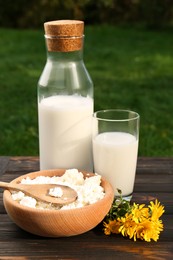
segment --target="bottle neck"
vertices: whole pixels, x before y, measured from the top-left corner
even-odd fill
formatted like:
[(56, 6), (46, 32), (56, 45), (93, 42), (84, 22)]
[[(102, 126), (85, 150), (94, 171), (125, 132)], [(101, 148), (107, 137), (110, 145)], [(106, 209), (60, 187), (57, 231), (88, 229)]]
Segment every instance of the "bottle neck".
[(62, 61), (60, 60), (68, 62), (73, 61), (78, 61), (83, 60), (83, 49), (81, 49), (77, 51), (63, 52), (57, 52), (47, 51), (47, 59), (51, 61)]

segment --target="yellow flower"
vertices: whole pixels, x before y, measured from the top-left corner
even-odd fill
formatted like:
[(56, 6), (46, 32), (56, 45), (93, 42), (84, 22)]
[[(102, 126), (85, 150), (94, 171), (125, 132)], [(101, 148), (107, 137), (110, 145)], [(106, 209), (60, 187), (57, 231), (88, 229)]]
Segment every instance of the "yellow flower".
[(153, 236), (152, 224), (149, 220), (145, 220), (144, 222), (138, 224), (138, 227), (136, 231), (136, 237), (139, 239), (144, 240), (148, 242), (150, 242), (150, 241)]
[(111, 233), (111, 229), (109, 225), (109, 223), (103, 222), (104, 227), (103, 231), (104, 230), (105, 235), (110, 235)]
[(157, 241), (159, 238), (160, 231), (164, 230), (163, 229), (163, 225), (161, 221), (160, 220), (153, 222), (149, 219), (146, 219), (141, 222), (139, 222), (137, 223), (130, 218), (131, 214), (129, 215), (127, 214), (125, 218), (121, 218), (121, 225), (119, 229), (119, 230), (123, 236), (129, 236), (130, 240), (131, 239), (133, 238), (135, 242), (138, 239), (144, 240), (148, 242), (150, 242), (152, 238), (152, 240)]
[(152, 220), (156, 220), (160, 218), (161, 216), (165, 211), (163, 206), (159, 204), (161, 203), (157, 201), (159, 200), (156, 200), (155, 203), (151, 201), (149, 206), (148, 206), (151, 211), (151, 218)]
[(137, 224), (133, 221), (132, 216), (132, 214), (128, 214), (128, 213), (124, 216), (126, 217), (123, 217), (120, 219), (117, 220), (121, 223), (120, 229), (119, 227), (119, 230), (123, 236), (129, 236), (131, 239), (134, 235)]
[(107, 223), (105, 222), (103, 223), (104, 227), (104, 232), (106, 235), (110, 235), (112, 233), (118, 234), (119, 233), (119, 229), (121, 224), (119, 221), (115, 220), (109, 220), (109, 222)]
[(120, 232), (123, 236), (127, 236), (135, 241), (138, 239), (144, 240), (148, 242), (152, 240), (157, 241), (159, 238), (160, 232), (163, 231), (163, 225), (162, 220), (159, 219), (164, 212), (164, 207), (157, 200), (154, 202), (150, 202), (150, 206), (145, 206), (145, 204), (140, 205), (135, 203), (131, 206), (129, 202), (125, 202), (121, 197), (121, 202), (116, 205), (116, 200), (112, 207), (109, 214), (107, 214), (106, 222), (103, 223), (104, 227), (104, 234), (109, 235), (112, 233), (119, 234)]
[(132, 208), (132, 212), (131, 212), (133, 220), (137, 223), (138, 223), (149, 217), (149, 209), (145, 207), (145, 204), (140, 204), (142, 205), (136, 204), (134, 203)]
[(156, 222), (150, 221), (150, 219), (147, 219), (141, 223), (138, 224), (138, 227), (136, 231), (136, 235), (138, 239), (144, 240), (148, 242), (150, 242), (152, 240), (157, 241), (159, 238), (160, 231), (164, 230), (163, 229), (163, 224), (159, 220)]

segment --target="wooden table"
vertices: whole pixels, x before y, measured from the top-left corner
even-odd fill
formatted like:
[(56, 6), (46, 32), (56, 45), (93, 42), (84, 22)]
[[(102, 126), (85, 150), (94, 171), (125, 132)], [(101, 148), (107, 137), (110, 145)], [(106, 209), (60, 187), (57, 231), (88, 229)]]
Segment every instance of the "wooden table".
[[(143, 241), (139, 241), (135, 242), (124, 237), (115, 235), (111, 236), (104, 235), (100, 227), (97, 227), (93, 230), (81, 235), (67, 238), (46, 238), (40, 237), (27, 233), (16, 226), (9, 218), (4, 209), (2, 198), (2, 190), (0, 190), (0, 259), (50, 259), (107, 259), (141, 259), (153, 259), (157, 260), (166, 259), (173, 259), (173, 158), (139, 158), (138, 163), (133, 200), (139, 203), (148, 203), (149, 200), (155, 200), (156, 197), (165, 207), (166, 211), (162, 218), (164, 225), (164, 230), (161, 234), (160, 238), (158, 242), (152, 242), (148, 243)], [(0, 157), (0, 180), (9, 182), (20, 175), (39, 169), (39, 159), (35, 157)]]

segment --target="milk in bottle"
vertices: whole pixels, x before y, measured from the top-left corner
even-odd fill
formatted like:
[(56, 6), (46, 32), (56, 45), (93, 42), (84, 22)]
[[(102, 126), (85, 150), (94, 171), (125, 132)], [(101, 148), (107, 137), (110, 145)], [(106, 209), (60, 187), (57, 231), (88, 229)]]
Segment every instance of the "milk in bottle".
[(93, 171), (92, 155), (91, 134), (92, 129), (91, 125), (93, 109), (93, 84), (88, 72), (83, 61), (83, 36), (84, 24), (82, 21), (68, 20), (58, 20), (44, 23), (47, 52), (47, 61), (38, 84), (38, 103), (39, 133), (40, 169), (65, 168), (75, 168), (89, 171)]

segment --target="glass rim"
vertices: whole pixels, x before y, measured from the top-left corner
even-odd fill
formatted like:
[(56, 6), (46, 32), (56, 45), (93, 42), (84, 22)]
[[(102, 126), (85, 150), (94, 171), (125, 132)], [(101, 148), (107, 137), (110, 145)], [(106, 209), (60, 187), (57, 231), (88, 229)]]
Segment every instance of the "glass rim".
[[(140, 115), (136, 112), (131, 110), (125, 109), (105, 109), (103, 110), (99, 110), (94, 112), (93, 114), (93, 118), (104, 121), (114, 122), (118, 122), (122, 121), (120, 122), (131, 121), (136, 120), (140, 118)], [(112, 118), (107, 118), (106, 115), (107, 112), (118, 112), (118, 113), (120, 112), (129, 114), (133, 114), (134, 116), (130, 118), (124, 118), (120, 119)], [(100, 113), (105, 113), (105, 116), (103, 117), (99, 117), (98, 114)]]

